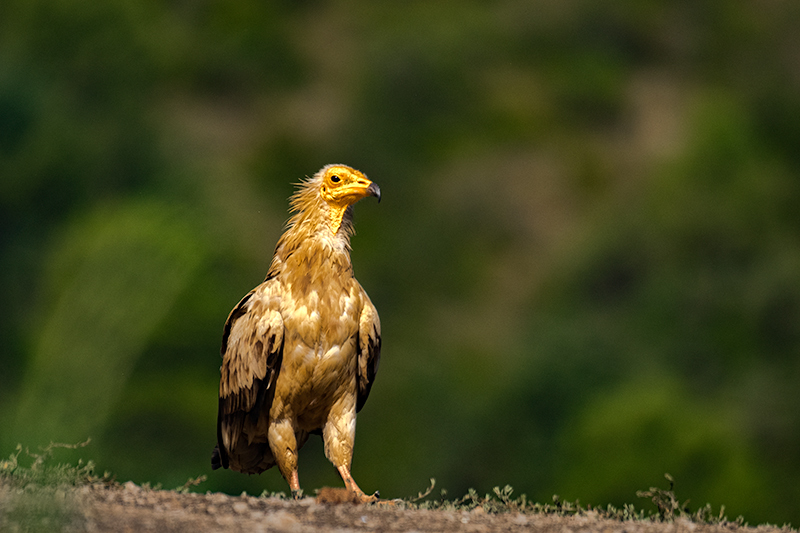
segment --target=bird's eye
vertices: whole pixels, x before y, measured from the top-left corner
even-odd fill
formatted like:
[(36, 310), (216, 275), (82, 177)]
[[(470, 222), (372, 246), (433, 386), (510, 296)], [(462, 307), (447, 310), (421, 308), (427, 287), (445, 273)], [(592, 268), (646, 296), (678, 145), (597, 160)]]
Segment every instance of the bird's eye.
[(331, 181), (331, 182), (336, 183), (340, 182), (340, 177), (336, 175), (334, 175), (330, 177)]

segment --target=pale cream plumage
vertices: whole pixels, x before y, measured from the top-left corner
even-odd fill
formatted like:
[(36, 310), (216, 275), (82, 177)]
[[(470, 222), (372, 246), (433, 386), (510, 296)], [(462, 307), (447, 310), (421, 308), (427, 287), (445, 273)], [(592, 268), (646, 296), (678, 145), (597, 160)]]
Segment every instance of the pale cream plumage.
[(380, 189), (360, 172), (345, 165), (328, 165), (300, 185), (291, 202), (294, 213), (277, 245), (266, 280), (241, 300), (230, 314), (224, 327), (218, 422), (218, 444), (211, 462), (214, 468), (223, 467), (247, 473), (259, 473), (277, 464), (295, 496), (300, 489), (297, 468), (297, 453), (311, 433), (322, 433), (326, 456), (336, 466), (345, 483), (363, 502), (377, 499), (362, 492), (350, 474), (355, 434), (356, 414), (366, 401), (377, 371), (381, 344), (379, 315), (366, 293), (354, 277), (349, 252), (352, 227), (352, 204), (366, 196), (380, 197)]

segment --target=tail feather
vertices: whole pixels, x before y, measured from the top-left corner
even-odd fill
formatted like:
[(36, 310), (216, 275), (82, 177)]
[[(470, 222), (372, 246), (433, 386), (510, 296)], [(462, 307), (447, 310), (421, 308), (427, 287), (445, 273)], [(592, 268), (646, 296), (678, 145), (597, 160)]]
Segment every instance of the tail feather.
[(220, 451), (219, 446), (215, 446), (215, 447), (212, 453), (211, 462), (212, 470), (216, 470), (220, 468), (227, 468), (227, 465), (223, 464), (223, 460), (222, 455)]

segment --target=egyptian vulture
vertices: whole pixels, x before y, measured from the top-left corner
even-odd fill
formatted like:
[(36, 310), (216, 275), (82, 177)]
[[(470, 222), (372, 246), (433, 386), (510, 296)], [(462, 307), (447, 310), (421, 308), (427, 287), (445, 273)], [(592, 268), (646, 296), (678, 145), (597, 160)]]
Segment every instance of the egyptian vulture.
[(298, 452), (312, 432), (323, 436), (325, 454), (341, 475), (345, 485), (361, 502), (377, 501), (377, 494), (368, 497), (358, 486), (350, 474), (357, 416), (368, 397), (378, 369), (381, 346), (381, 330), (377, 310), (353, 274), (350, 256), (350, 238), (353, 233), (352, 206), (360, 199), (374, 195), (380, 202), (380, 188), (358, 170), (339, 164), (325, 166), (311, 178), (301, 182), (291, 200), (292, 217), (278, 242), (265, 281), (246, 295), (230, 312), (224, 327), (221, 351), (222, 359), (216, 444), (211, 465), (250, 474), (263, 472), (276, 464), (296, 499), (301, 494), (298, 473)]

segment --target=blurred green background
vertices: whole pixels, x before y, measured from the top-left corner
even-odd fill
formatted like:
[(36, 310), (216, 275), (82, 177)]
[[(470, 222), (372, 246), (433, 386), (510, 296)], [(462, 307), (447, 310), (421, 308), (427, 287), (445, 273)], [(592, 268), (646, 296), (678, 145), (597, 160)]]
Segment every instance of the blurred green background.
[[(285, 219), (293, 183), (334, 161), (354, 165), (381, 185), (384, 201), (358, 204), (353, 256), (356, 274), (381, 312), (384, 350), (378, 381), (360, 417), (353, 474), (363, 488), (392, 498), (417, 494), (432, 476), (452, 496), (507, 484), (544, 503), (554, 495), (592, 505), (638, 503), (635, 491), (665, 485), (664, 472), (675, 476), (677, 496), (756, 522), (800, 523), (800, 41), (800, 3), (789, 1), (462, 1), (420, 2), (151, 0), (4, 0), (0, 13), (0, 457), (12, 453), (17, 442), (29, 447), (93, 438), (90, 447), (74, 452), (123, 479), (177, 487), (193, 476), (209, 475), (198, 490), (259, 493), (287, 489), (276, 469), (259, 476), (209, 471), (215, 433), (220, 338), (228, 311), (262, 279)], [(306, 490), (341, 483), (314, 437), (301, 454), (300, 481)]]

